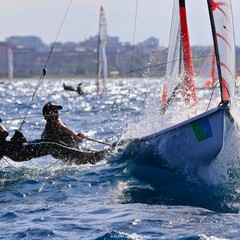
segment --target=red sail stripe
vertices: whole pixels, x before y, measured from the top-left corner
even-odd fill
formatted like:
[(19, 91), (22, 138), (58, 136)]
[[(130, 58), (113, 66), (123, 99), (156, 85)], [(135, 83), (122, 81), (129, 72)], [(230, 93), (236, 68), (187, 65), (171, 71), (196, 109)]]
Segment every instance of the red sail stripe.
[(230, 98), (228, 91), (227, 84), (225, 78), (222, 77), (222, 88), (223, 96), (223, 100), (229, 100)]
[(162, 106), (164, 106), (166, 104), (168, 92), (167, 94), (167, 88), (166, 84), (164, 84), (162, 96)]
[(226, 14), (220, 6), (229, 6), (227, 4), (221, 3), (223, 4), (217, 3), (217, 9), (221, 12), (222, 12), (223, 15), (228, 19), (227, 15)]
[(235, 77), (228, 66), (224, 63), (222, 62), (220, 62), (220, 65), (226, 69), (227, 69), (227, 70), (234, 79)]
[(191, 50), (190, 43), (188, 28), (186, 12), (185, 5), (182, 6), (180, 6), (180, 14), (181, 34), (182, 41), (183, 55), (185, 73), (184, 80), (185, 83), (182, 90), (183, 90), (183, 94), (185, 98), (185, 102), (188, 104), (191, 104), (191, 97), (195, 106), (197, 103), (196, 87), (195, 84), (193, 77), (194, 77), (194, 71), (193, 67)]
[(224, 36), (218, 33), (216, 33), (217, 37), (221, 38), (232, 50), (232, 48), (230, 44)]

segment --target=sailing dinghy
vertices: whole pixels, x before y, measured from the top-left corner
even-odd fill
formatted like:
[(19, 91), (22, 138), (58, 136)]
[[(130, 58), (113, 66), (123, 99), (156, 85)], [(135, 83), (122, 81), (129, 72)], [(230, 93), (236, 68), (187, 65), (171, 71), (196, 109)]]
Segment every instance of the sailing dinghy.
[[(174, 43), (174, 49), (172, 53), (169, 47), (169, 56), (172, 60), (173, 66), (167, 68), (166, 73), (169, 77), (164, 86), (161, 114), (164, 114), (171, 106), (178, 93), (178, 99), (180, 93), (184, 104), (190, 109), (193, 116), (179, 123), (168, 128), (140, 138), (136, 138), (131, 141), (127, 147), (125, 153), (132, 156), (134, 160), (142, 164), (161, 167), (181, 171), (188, 169), (194, 170), (201, 166), (206, 166), (212, 163), (220, 153), (225, 146), (235, 126), (235, 123), (230, 111), (231, 103), (234, 92), (235, 70), (235, 50), (234, 33), (231, 4), (231, 0), (207, 0), (208, 9), (212, 32), (219, 84), (218, 95), (219, 103), (212, 109), (198, 114), (197, 97), (192, 60), (186, 15), (185, 0), (175, 0), (173, 11), (174, 16), (172, 24), (176, 26), (174, 35), (170, 34), (170, 41)], [(176, 83), (171, 82), (174, 73), (175, 75)], [(176, 65), (176, 69), (173, 65)]]
[(105, 13), (103, 8), (101, 5), (100, 11), (99, 30), (98, 49), (98, 59), (96, 85), (97, 89), (97, 93), (101, 92), (100, 91), (100, 79), (102, 79), (102, 88), (101, 93), (104, 94), (106, 89), (106, 82), (105, 84), (107, 77), (107, 58), (106, 53), (107, 33), (107, 25)]

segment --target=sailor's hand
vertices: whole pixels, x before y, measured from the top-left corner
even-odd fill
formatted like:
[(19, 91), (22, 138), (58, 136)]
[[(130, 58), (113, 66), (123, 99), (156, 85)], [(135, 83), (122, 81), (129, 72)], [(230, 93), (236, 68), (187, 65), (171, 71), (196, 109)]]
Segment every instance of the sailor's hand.
[(76, 135), (82, 138), (84, 138), (85, 137), (83, 133), (79, 133)]

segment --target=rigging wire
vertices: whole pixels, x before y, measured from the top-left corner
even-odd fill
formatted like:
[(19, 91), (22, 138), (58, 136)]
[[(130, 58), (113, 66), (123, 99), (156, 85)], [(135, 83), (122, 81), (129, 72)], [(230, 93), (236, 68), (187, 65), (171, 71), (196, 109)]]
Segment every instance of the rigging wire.
[[(60, 116), (69, 115), (75, 115), (87, 113), (102, 113), (108, 111), (114, 111), (118, 112), (122, 110), (126, 110), (126, 107), (110, 107), (108, 108), (103, 109), (99, 109), (88, 111), (66, 111), (59, 114)], [(14, 118), (2, 118), (1, 117), (0, 122), (2, 121), (4, 122), (11, 121), (21, 120), (25, 119), (22, 117), (18, 117)], [(42, 118), (42, 115), (35, 115), (26, 117), (25, 118), (26, 119), (31, 119)], [(135, 109), (134, 107), (131, 109)]]
[(213, 86), (213, 88), (209, 101), (208, 105), (206, 109), (207, 112), (209, 108), (211, 103), (214, 92), (218, 84), (221, 84), (218, 82), (214, 84), (216, 85)]
[(59, 36), (64, 23), (67, 15), (68, 13), (73, 0), (70, 0), (69, 4), (66, 11), (60, 26), (55, 39), (52, 45), (48, 55), (47, 59), (43, 68), (42, 73), (40, 77), (36, 87), (31, 97), (31, 98), (30, 102), (26, 111), (22, 122), (19, 127), (19, 130), (22, 130), (22, 127), (25, 122), (27, 115), (34, 101), (35, 96), (41, 85), (47, 72), (47, 66), (53, 51), (55, 45)]
[[(151, 69), (157, 67), (167, 65), (167, 64), (177, 62), (181, 60), (179, 59), (178, 59), (171, 61), (167, 62), (159, 63), (153, 65), (149, 65), (145, 67), (143, 67), (136, 69), (130, 70), (131, 74), (132, 73), (140, 71), (143, 71), (147, 69)], [(191, 58), (194, 59), (200, 59), (209, 58), (214, 55), (209, 55), (211, 56), (194, 57)]]
[[(130, 109), (130, 94), (131, 92), (130, 83), (132, 79), (133, 71), (132, 73), (133, 63), (135, 48), (135, 43), (136, 31), (137, 23), (138, 7), (138, 0), (136, 0), (135, 10), (134, 23), (133, 37), (132, 42), (132, 51), (131, 58), (130, 75), (130, 80), (128, 82), (128, 109)], [(128, 126), (129, 111), (127, 111), (125, 122), (125, 132), (126, 134), (127, 124)]]
[[(56, 165), (57, 163), (61, 161), (61, 159), (58, 159), (51, 164), (41, 169), (40, 168), (40, 172), (45, 171)], [(11, 163), (10, 162), (6, 157), (1, 158), (10, 166), (15, 169), (17, 169), (19, 168), (15, 166)]]

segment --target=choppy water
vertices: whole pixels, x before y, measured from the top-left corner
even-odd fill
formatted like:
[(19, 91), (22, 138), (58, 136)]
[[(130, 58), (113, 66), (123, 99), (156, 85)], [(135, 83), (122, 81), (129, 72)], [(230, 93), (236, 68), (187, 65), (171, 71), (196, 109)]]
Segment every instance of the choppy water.
[[(229, 147), (213, 165), (199, 170), (198, 176), (182, 176), (164, 169), (157, 169), (159, 178), (152, 182), (148, 178), (156, 169), (142, 167), (132, 162), (130, 158), (117, 155), (94, 166), (90, 165), (78, 166), (67, 166), (49, 156), (23, 163), (1, 160), (0, 169), (0, 239), (156, 239), (210, 239), (240, 239), (239, 226), (239, 186), (240, 182), (238, 146), (239, 136), (237, 132), (229, 143)], [(81, 80), (70, 81), (64, 80), (45, 80), (37, 93), (23, 128), (23, 133), (29, 141), (40, 137), (45, 123), (41, 114), (42, 105), (51, 100), (63, 105), (62, 116), (63, 121), (76, 131), (81, 131), (92, 138), (101, 140), (107, 143), (112, 143), (124, 135), (130, 136), (151, 133), (156, 127), (163, 128), (169, 124), (167, 119), (159, 125), (155, 127), (156, 122), (153, 116), (144, 122), (137, 123), (146, 111), (151, 115), (155, 110), (146, 103), (159, 94), (159, 90), (156, 86), (156, 79), (148, 83), (141, 79), (130, 82), (123, 80), (113, 80), (108, 85), (108, 92), (105, 97), (95, 95), (94, 80), (82, 80), (86, 95), (80, 96), (73, 92), (63, 91), (62, 82), (76, 86)], [(19, 127), (28, 105), (38, 81), (26, 80), (19, 80), (12, 83), (5, 82), (0, 85), (1, 102), (0, 107), (0, 116), (3, 120), (4, 126), (13, 134), (13, 130)], [(101, 149), (103, 145), (85, 141), (84, 146)], [(153, 128), (148, 128), (147, 123)]]

